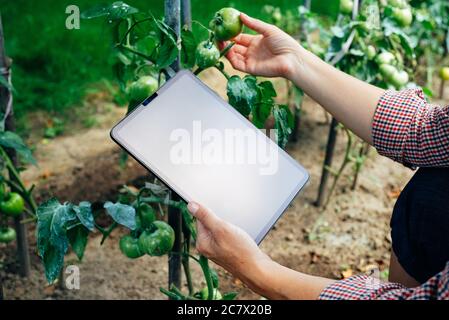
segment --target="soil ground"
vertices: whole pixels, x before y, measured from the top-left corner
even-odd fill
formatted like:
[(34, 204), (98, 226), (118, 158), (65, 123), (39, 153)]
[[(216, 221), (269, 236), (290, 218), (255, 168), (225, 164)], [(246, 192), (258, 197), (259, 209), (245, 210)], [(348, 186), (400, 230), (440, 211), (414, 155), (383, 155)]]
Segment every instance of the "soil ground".
[[(340, 278), (367, 271), (374, 266), (378, 267), (382, 278), (387, 278), (391, 243), (389, 223), (393, 206), (399, 193), (413, 174), (411, 170), (378, 155), (372, 149), (360, 176), (358, 186), (354, 191), (350, 190), (350, 168), (340, 181), (332, 198), (326, 209), (316, 208), (315, 203), (328, 131), (323, 110), (310, 99), (306, 99), (300, 124), (298, 141), (288, 145), (288, 152), (308, 169), (312, 177), (305, 191), (298, 196), (261, 245), (262, 249), (281, 264), (299, 271), (327, 277)], [(62, 201), (76, 202), (81, 200), (102, 201), (113, 196), (121, 185), (128, 184), (149, 174), (131, 159), (124, 170), (118, 166), (119, 150), (109, 138), (109, 128), (122, 117), (125, 111), (105, 101), (104, 95), (88, 97), (86, 104), (98, 114), (98, 125), (93, 129), (80, 131), (74, 127), (64, 136), (48, 141), (30, 137), (37, 145), (35, 154), (41, 166), (28, 169), (22, 174), (28, 184), (36, 183), (36, 195), (39, 201), (55, 194)], [(128, 260), (119, 252), (118, 242), (121, 232), (117, 231), (101, 247), (99, 234), (91, 236), (83, 262), (79, 263), (72, 253), (67, 258), (65, 263), (79, 265), (81, 280), (79, 290), (70, 290), (46, 285), (42, 265), (36, 254), (36, 243), (33, 229), (29, 233), (32, 274), (27, 280), (18, 276), (15, 260), (15, 246), (0, 245), (0, 268), (6, 299), (157, 299), (165, 297), (159, 292), (159, 287), (167, 285), (167, 258), (153, 258), (146, 256), (137, 260)], [(239, 299), (256, 299), (261, 298), (244, 287), (242, 283), (218, 267), (222, 291), (239, 291)], [(219, 75), (209, 74), (203, 76), (207, 83), (219, 93), (225, 95), (224, 84)], [(333, 165), (339, 165), (345, 147), (345, 137), (340, 133)], [(285, 96), (284, 81), (276, 81), (280, 97)], [(201, 279), (200, 270), (193, 265), (194, 279)], [(197, 282), (196, 286), (199, 290), (205, 284)]]

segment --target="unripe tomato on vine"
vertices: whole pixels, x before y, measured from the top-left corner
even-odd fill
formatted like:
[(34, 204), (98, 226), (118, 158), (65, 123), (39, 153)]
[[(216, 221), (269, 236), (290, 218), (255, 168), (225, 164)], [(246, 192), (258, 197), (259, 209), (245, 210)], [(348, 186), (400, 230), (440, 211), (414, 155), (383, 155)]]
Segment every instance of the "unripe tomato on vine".
[(240, 12), (233, 8), (223, 8), (217, 12), (212, 20), (210, 21), (209, 26), (214, 33), (216, 39), (220, 41), (226, 41), (230, 40), (238, 35), (242, 32), (243, 25), (240, 19)]
[(440, 78), (445, 81), (449, 81), (449, 67), (443, 67), (442, 69), (441, 67), (440, 74)]
[(197, 46), (196, 53), (196, 61), (199, 68), (204, 69), (214, 66), (218, 61), (220, 57), (220, 52), (213, 42), (208, 40), (202, 42)]
[(343, 14), (352, 14), (353, 10), (354, 4), (353, 0), (340, 0), (340, 12)]

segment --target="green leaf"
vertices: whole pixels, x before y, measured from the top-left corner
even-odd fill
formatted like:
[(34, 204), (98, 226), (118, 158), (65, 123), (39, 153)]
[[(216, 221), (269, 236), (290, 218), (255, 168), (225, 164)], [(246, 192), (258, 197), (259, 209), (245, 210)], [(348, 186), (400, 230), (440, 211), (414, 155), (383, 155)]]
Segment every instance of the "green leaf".
[(195, 56), (197, 44), (196, 40), (194, 36), (193, 32), (185, 28), (183, 28), (181, 34), (181, 61), (183, 68), (190, 69), (195, 66), (196, 60), (196, 56)]
[(137, 41), (135, 45), (136, 50), (141, 53), (150, 57), (153, 55), (158, 43), (158, 41), (155, 37), (150, 35)]
[(135, 209), (131, 206), (119, 203), (105, 202), (104, 207), (107, 212), (115, 222), (128, 228), (131, 230), (136, 230), (136, 224), (135, 219), (136, 213)]
[(248, 117), (251, 111), (253, 105), (257, 102), (258, 98), (258, 94), (257, 81), (255, 77), (251, 76), (247, 76), (242, 79), (238, 76), (235, 75), (230, 78), (227, 85), (227, 93), (230, 104), (245, 117)]
[(294, 125), (294, 118), (290, 111), (288, 107), (284, 105), (279, 105), (281, 106), (276, 106), (273, 110), (273, 114), (275, 121), (276, 136), (277, 142), (280, 147), (284, 148), (288, 142), (290, 134), (292, 133), (292, 129)]
[(166, 186), (161, 185), (148, 182), (145, 182), (144, 188), (148, 190), (153, 194), (160, 197), (164, 196), (168, 194), (169, 190)]
[(14, 149), (23, 160), (24, 162), (36, 165), (37, 163), (35, 159), (32, 154), (31, 150), (27, 147), (21, 138), (16, 133), (9, 131), (2, 131), (0, 134), (0, 145), (6, 148)]
[(259, 102), (252, 107), (252, 121), (255, 126), (259, 128), (264, 128), (266, 120), (270, 115), (272, 111), (274, 104), (274, 100), (273, 98), (277, 96), (277, 94), (272, 83), (269, 81), (265, 81), (257, 84)]
[(88, 228), (87, 230), (83, 225), (79, 225), (69, 230), (68, 230), (67, 234), (69, 241), (70, 245), (80, 261), (83, 259), (84, 254), (87, 243), (89, 232)]
[(178, 49), (176, 45), (170, 41), (165, 40), (162, 45), (159, 52), (158, 56), (156, 60), (156, 65), (160, 68), (162, 69), (167, 67), (173, 63), (176, 59), (178, 55)]
[(66, 224), (76, 219), (76, 215), (73, 210), (73, 206), (69, 204), (61, 205), (57, 199), (53, 198), (39, 206), (37, 210), (37, 239), (39, 256), (41, 257), (44, 263), (45, 273), (48, 282), (53, 283), (58, 277), (63, 267), (64, 257), (68, 249), (69, 242), (67, 236)]
[(236, 292), (227, 292), (229, 293), (224, 293), (222, 297), (222, 300), (235, 300), (236, 296), (237, 298), (238, 293)]
[(156, 61), (156, 65), (161, 69), (165, 68), (174, 62), (178, 55), (179, 51), (178, 44), (177, 45), (176, 35), (173, 30), (162, 21), (154, 19), (158, 39), (160, 40), (160, 46), (157, 57)]
[(122, 19), (127, 17), (128, 16), (139, 12), (139, 10), (121, 1), (117, 1), (117, 2), (112, 3), (109, 8), (108, 17), (109, 19), (114, 21)]
[(332, 28), (331, 26), (331, 31), (334, 36), (338, 38), (343, 38), (345, 35), (344, 29), (342, 27), (338, 26), (333, 26)]
[(92, 212), (91, 204), (86, 201), (82, 201), (84, 202), (80, 202), (78, 206), (74, 206), (73, 209), (75, 212), (77, 217), (83, 225), (86, 228), (91, 231), (95, 230), (94, 229), (94, 218)]
[(115, 21), (120, 20), (128, 16), (139, 12), (139, 10), (121, 1), (116, 1), (109, 5), (103, 5), (105, 4), (98, 5), (82, 12), (81, 14), (81, 18), (86, 19), (90, 19), (105, 16), (111, 21)]
[(108, 15), (110, 5), (106, 4), (100, 4), (86, 10), (81, 13), (81, 18), (84, 19), (91, 19), (99, 17)]

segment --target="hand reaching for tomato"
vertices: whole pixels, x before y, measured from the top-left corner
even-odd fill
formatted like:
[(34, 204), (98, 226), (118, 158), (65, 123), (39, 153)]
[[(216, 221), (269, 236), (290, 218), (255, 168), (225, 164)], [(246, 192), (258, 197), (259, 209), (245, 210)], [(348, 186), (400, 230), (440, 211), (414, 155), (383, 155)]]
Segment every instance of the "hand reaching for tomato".
[[(296, 68), (298, 61), (298, 57), (297, 52), (299, 45), (296, 41), (283, 31), (275, 26), (266, 23), (242, 13), (240, 16), (241, 21), (249, 28), (259, 33), (258, 35), (241, 34), (234, 38), (235, 44), (228, 53), (227, 57), (235, 69), (255, 75), (270, 77), (284, 77), (290, 79)], [(228, 43), (222, 41), (219, 48), (223, 49)]]

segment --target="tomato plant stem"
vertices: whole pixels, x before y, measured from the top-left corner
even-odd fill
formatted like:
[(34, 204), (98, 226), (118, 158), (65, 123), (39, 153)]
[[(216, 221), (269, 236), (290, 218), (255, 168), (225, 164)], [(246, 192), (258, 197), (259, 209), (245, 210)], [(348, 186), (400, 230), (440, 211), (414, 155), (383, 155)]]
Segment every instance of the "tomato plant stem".
[(101, 240), (100, 245), (102, 245), (112, 232), (118, 225), (117, 222), (114, 221), (109, 227), (108, 229), (105, 229), (101, 227), (96, 224), (95, 223), (95, 227), (101, 232), (103, 236)]
[(183, 239), (183, 254), (181, 258), (184, 271), (188, 288), (190, 296), (191, 295), (192, 295), (194, 290), (193, 285), (190, 267), (190, 258), (189, 260), (190, 246), (191, 234), (185, 220), (183, 220), (182, 231), (184, 235)]
[(208, 300), (213, 300), (214, 292), (213, 283), (207, 258), (202, 255), (201, 255), (199, 259), (199, 263), (203, 272), (206, 282), (208, 290)]
[(228, 81), (229, 81), (230, 77), (223, 69), (219, 68), (216, 66), (214, 67), (219, 70)]
[(327, 199), (325, 205), (324, 203), (324, 208), (326, 208), (330, 201), (331, 197), (340, 178), (344, 170), (351, 160), (351, 154), (350, 154), (352, 149), (353, 139), (351, 132), (348, 129), (344, 128), (345, 131), (347, 136), (347, 141), (345, 153), (343, 161), (339, 169), (335, 175), (334, 176), (334, 180), (332, 185), (329, 191)]
[(127, 46), (120, 44), (116, 46), (118, 47), (117, 48), (123, 49), (134, 54), (143, 58), (152, 63), (154, 63), (153, 59), (151, 59), (151, 57), (146, 55), (131, 48)]
[(229, 51), (235, 44), (235, 42), (231, 41), (220, 53), (220, 58), (226, 56)]
[(121, 45), (123, 45), (127, 39), (132, 30), (137, 26), (142, 23), (149, 21), (154, 20), (154, 17), (149, 17), (135, 22), (130, 26), (123, 36), (121, 41), (120, 42)]

